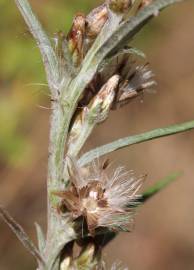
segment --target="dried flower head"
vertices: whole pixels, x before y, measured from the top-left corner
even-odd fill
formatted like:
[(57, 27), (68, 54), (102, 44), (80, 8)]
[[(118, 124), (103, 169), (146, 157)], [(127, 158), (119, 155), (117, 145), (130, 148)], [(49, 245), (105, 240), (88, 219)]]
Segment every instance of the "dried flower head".
[(132, 0), (110, 0), (108, 1), (109, 3), (109, 7), (115, 12), (123, 13), (128, 11), (128, 10), (132, 5)]
[(87, 37), (92, 38), (90, 39), (95, 39), (100, 32), (101, 30), (108, 18), (108, 11), (107, 6), (108, 5), (104, 4), (96, 8), (91, 11), (86, 18), (86, 33)]
[(72, 55), (73, 63), (76, 65), (74, 66), (79, 66), (83, 59), (84, 55), (84, 44), (85, 34), (86, 20), (84, 15), (82, 14), (77, 14), (74, 19), (73, 22), (71, 29), (67, 37), (68, 41), (69, 48), (70, 52)]
[(80, 103), (82, 107), (88, 104), (90, 100), (102, 86), (107, 80), (115, 74), (117, 74), (120, 78), (114, 103), (113, 102), (112, 110), (126, 104), (133, 98), (136, 97), (145, 91), (148, 91), (153, 88), (156, 84), (153, 72), (149, 68), (149, 63), (143, 64), (142, 65), (142, 61), (138, 61), (134, 55), (134, 51), (133, 53), (127, 52), (129, 51), (134, 49), (129, 49), (126, 53), (124, 49), (121, 54), (115, 56), (110, 60), (102, 66), (98, 73), (93, 80), (88, 86)]
[(156, 83), (154, 79), (153, 80), (154, 75), (152, 71), (149, 68), (148, 63), (147, 63), (143, 65), (131, 65), (131, 67), (129, 70), (125, 80), (121, 81), (115, 102), (115, 107), (121, 106), (126, 104), (133, 98), (137, 97), (139, 94), (144, 92), (144, 90), (148, 90), (157, 84)]
[(69, 190), (56, 192), (55, 195), (60, 196), (62, 200), (61, 204), (67, 208), (72, 215), (73, 219), (83, 216), (86, 220), (88, 229), (91, 235), (95, 235), (95, 229), (99, 227), (104, 227), (118, 231), (119, 230), (127, 230), (128, 226), (132, 219), (134, 211), (134, 207), (130, 207), (137, 203), (138, 194), (137, 193), (145, 177), (145, 176), (137, 178), (131, 173), (125, 171), (123, 167), (117, 168), (112, 175), (107, 174), (108, 160), (101, 165), (93, 164), (92, 169), (91, 167), (83, 168), (79, 168), (75, 161), (71, 160), (71, 173)]

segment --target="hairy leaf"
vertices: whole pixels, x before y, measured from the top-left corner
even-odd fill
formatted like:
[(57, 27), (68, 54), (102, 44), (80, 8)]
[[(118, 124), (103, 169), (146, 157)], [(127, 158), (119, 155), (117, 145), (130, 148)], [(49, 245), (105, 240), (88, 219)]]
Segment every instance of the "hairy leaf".
[(119, 139), (113, 142), (96, 148), (86, 153), (80, 158), (79, 163), (82, 166), (89, 163), (96, 158), (98, 158), (102, 156), (131, 145), (137, 144), (143, 142), (155, 139), (162, 137), (164, 137), (183, 132), (193, 129), (194, 129), (194, 121), (191, 121), (179, 124), (170, 126), (164, 128), (160, 128), (147, 132), (140, 134)]

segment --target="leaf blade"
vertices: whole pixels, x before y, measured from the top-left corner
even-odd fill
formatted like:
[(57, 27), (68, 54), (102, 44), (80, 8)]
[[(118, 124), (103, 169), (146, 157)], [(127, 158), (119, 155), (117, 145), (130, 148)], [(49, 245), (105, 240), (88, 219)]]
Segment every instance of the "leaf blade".
[(187, 131), (194, 129), (194, 121), (188, 121), (190, 122), (185, 122), (180, 124), (168, 126), (169, 127), (155, 129), (147, 132), (119, 139), (111, 143), (104, 145), (101, 146), (91, 150), (83, 155), (78, 161), (79, 165), (83, 166), (89, 163), (96, 158), (97, 158), (128, 146), (148, 141), (162, 137), (164, 137)]
[(183, 174), (180, 172), (175, 172), (160, 180), (156, 182), (153, 186), (149, 187), (146, 191), (144, 191), (141, 197), (138, 201), (142, 203), (144, 203), (149, 199), (151, 198), (159, 192), (168, 186), (180, 177)]

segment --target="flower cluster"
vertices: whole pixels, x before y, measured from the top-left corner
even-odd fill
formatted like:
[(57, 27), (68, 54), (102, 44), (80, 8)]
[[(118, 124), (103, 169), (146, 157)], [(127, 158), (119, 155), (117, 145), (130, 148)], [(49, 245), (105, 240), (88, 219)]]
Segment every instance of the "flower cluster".
[[(109, 168), (109, 163), (107, 160), (101, 164), (100, 162), (90, 164), (86, 167), (80, 167), (77, 161), (77, 157), (84, 144), (96, 125), (106, 121), (111, 110), (115, 110), (129, 103), (131, 100), (152, 88), (155, 84), (154, 75), (141, 52), (129, 46), (126, 46), (113, 52), (102, 61), (91, 80), (85, 87), (78, 101), (70, 126), (67, 139), (67, 143), (65, 151), (69, 177), (69, 183), (65, 190), (59, 190), (52, 193), (60, 198), (60, 202), (57, 208), (59, 214), (68, 213), (74, 222), (79, 241), (85, 241), (78, 256), (73, 255), (73, 246), (71, 248), (72, 252), (64, 258), (61, 267), (62, 270), (70, 269), (74, 270), (83, 269), (89, 269), (104, 270), (108, 268), (102, 263), (101, 254), (97, 255), (99, 251), (99, 247), (97, 241), (99, 234), (114, 233), (120, 231), (129, 231), (130, 226), (133, 222), (134, 213), (139, 200), (138, 190), (141, 186), (145, 176), (136, 177), (133, 173), (126, 171), (123, 167), (119, 167), (112, 172)], [(116, 19), (117, 27), (129, 16), (133, 16), (152, 1), (144, 0), (138, 2), (131, 0), (106, 0), (105, 3), (94, 9), (87, 15), (79, 13), (75, 16), (70, 30), (66, 37), (61, 31), (56, 36), (56, 49), (59, 59), (62, 59), (61, 64), (69, 61), (71, 68), (70, 73), (70, 77), (74, 78), (80, 71), (87, 55), (90, 55), (90, 49), (98, 45), (106, 27), (113, 18)], [(123, 269), (120, 265), (114, 264), (110, 270)], [(86, 234), (90, 239), (89, 244), (85, 239)], [(65, 59), (65, 55), (68, 55), (68, 59)], [(82, 229), (78, 228), (81, 223)], [(75, 245), (76, 241), (71, 245)]]
[[(131, 47), (125, 47), (116, 52), (111, 56), (106, 59), (98, 69), (90, 82), (85, 88), (77, 106), (71, 126), (67, 144), (69, 149), (68, 154), (73, 156), (77, 154), (74, 150), (76, 148), (79, 150), (76, 143), (74, 147), (74, 142), (83, 136), (87, 139), (91, 132), (95, 125), (104, 121), (108, 116), (110, 110), (114, 110), (126, 104), (131, 100), (152, 88), (155, 84), (153, 72), (149, 68), (149, 64), (143, 60), (141, 52)], [(62, 32), (57, 33), (55, 38), (57, 55), (60, 59), (61, 66), (67, 67), (63, 58), (67, 55), (67, 51), (64, 52), (65, 47), (68, 51), (71, 63), (74, 67), (74, 71), (70, 70), (69, 73), (76, 74), (81, 67), (84, 59), (93, 44), (104, 26), (110, 20), (113, 12), (119, 19), (118, 23), (121, 23), (126, 18), (120, 14), (125, 14), (132, 9), (136, 12), (149, 3), (145, 0), (139, 1), (138, 6), (134, 8), (134, 3), (130, 0), (107, 0), (106, 2), (93, 10), (87, 15), (79, 13), (75, 17), (71, 28), (66, 38)], [(86, 133), (82, 132), (87, 126), (91, 126)]]

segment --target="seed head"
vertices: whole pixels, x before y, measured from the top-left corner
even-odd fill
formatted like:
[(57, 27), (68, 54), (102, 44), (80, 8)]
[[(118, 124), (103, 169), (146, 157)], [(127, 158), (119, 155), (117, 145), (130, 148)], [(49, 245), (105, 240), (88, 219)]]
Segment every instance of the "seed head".
[(137, 203), (138, 194), (137, 193), (145, 177), (144, 176), (137, 178), (131, 173), (125, 171), (123, 167), (117, 168), (114, 173), (109, 175), (107, 172), (108, 163), (107, 161), (101, 165), (94, 164), (92, 167), (83, 168), (79, 168), (75, 161), (71, 160), (70, 186), (69, 190), (56, 192), (54, 193), (62, 198), (62, 205), (65, 206), (72, 216), (75, 219), (81, 216), (86, 220), (88, 229), (91, 235), (95, 235), (95, 229), (99, 227), (104, 227), (118, 231), (119, 230), (127, 230), (128, 226), (132, 220), (134, 209), (133, 205)]
[(131, 65), (131, 67), (125, 80), (124, 80), (120, 83), (118, 93), (117, 91), (117, 95), (116, 102), (115, 103), (116, 107), (121, 106), (126, 104), (132, 99), (136, 97), (144, 91), (147, 90), (151, 89), (152, 87), (156, 85), (156, 83), (154, 79), (153, 80), (154, 75), (152, 71), (149, 68), (148, 64), (144, 64), (146, 65)]

